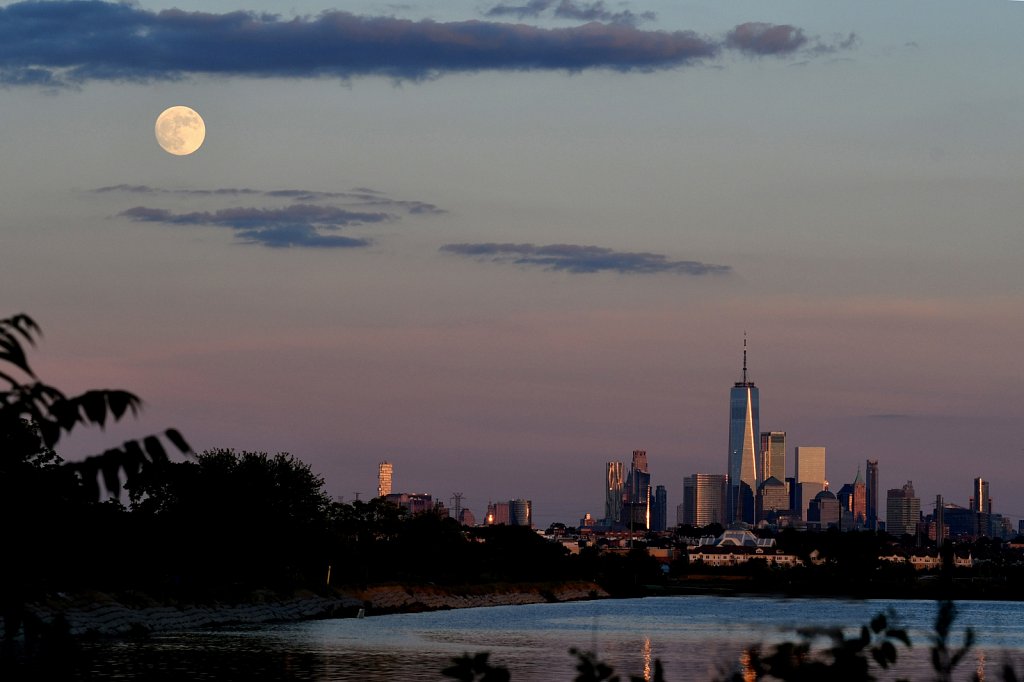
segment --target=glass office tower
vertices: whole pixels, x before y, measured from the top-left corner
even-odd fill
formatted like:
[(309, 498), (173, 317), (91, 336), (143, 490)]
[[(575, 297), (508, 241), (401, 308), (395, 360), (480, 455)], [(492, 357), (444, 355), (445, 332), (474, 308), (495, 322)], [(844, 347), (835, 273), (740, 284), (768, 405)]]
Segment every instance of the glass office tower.
[(748, 379), (746, 341), (744, 337), (742, 381), (736, 382), (730, 392), (730, 415), (729, 424), (728, 487), (729, 495), (727, 515), (730, 522), (740, 521), (751, 524), (755, 523), (755, 512), (754, 495), (758, 488), (757, 459), (759, 428), (759, 393), (754, 383)]

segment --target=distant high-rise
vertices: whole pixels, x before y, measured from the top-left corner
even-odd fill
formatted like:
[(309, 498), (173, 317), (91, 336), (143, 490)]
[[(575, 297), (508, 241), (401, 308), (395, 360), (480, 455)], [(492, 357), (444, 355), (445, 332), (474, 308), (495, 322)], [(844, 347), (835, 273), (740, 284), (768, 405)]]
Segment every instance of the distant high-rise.
[(785, 482), (786, 460), (786, 432), (774, 432), (764, 432), (760, 433), (761, 445), (761, 467), (759, 481), (765, 481), (773, 476), (781, 482)]
[(889, 534), (899, 537), (904, 534), (915, 535), (917, 531), (917, 525), (920, 520), (920, 499), (916, 497), (912, 483), (908, 481), (902, 488), (888, 490), (887, 497), (886, 529)]
[(973, 494), (970, 504), (971, 509), (976, 512), (981, 513), (991, 514), (991, 502), (989, 492), (989, 482), (979, 477), (973, 480)]
[(378, 480), (378, 497), (385, 497), (392, 493), (392, 486), (393, 466), (390, 462), (385, 461), (379, 463)]
[(729, 443), (728, 450), (728, 501), (727, 522), (739, 521), (753, 524), (755, 520), (754, 496), (758, 488), (757, 453), (759, 426), (759, 391), (753, 382), (748, 379), (746, 341), (744, 337), (742, 380), (735, 383), (730, 392)]
[(935, 511), (933, 516), (935, 527), (935, 541), (937, 546), (941, 547), (944, 543), (947, 536), (947, 531), (944, 518), (945, 505), (941, 494), (936, 496)]
[(854, 527), (857, 528), (864, 528), (867, 524), (867, 501), (866, 484), (862, 478), (859, 466), (854, 481), (852, 485), (853, 489), (849, 509), (852, 514)]
[(785, 483), (772, 475), (760, 485), (758, 496), (758, 520), (775, 520), (779, 512), (787, 511), (789, 507), (789, 496)]
[(648, 470), (648, 462), (646, 450), (634, 450), (632, 453), (632, 469), (641, 471), (647, 474)]
[(645, 450), (633, 450), (632, 461), (630, 472), (627, 479), (627, 492), (622, 523), (633, 529), (643, 528), (644, 529), (651, 529), (651, 477), (648, 471), (647, 454)]
[(702, 527), (713, 523), (726, 524), (727, 482), (727, 476), (720, 474), (694, 474), (684, 479), (683, 496), (683, 508), (682, 523), (698, 527)]
[(606, 467), (605, 512), (604, 520), (609, 526), (621, 523), (622, 517), (623, 496), (625, 491), (624, 463), (620, 462), (607, 462)]
[(666, 530), (668, 526), (667, 491), (664, 485), (657, 485), (653, 497), (650, 529), (653, 531), (662, 531)]
[(878, 461), (868, 459), (866, 462), (866, 479), (865, 483), (866, 499), (866, 520), (867, 528), (874, 530), (878, 530)]
[(836, 495), (827, 489), (816, 494), (809, 502), (807, 513), (807, 525), (809, 529), (826, 530), (830, 527), (839, 527), (841, 518), (841, 507)]
[(826, 448), (819, 446), (799, 446), (795, 448), (794, 468), (796, 489), (793, 495), (796, 506), (794, 511), (798, 512), (801, 518), (807, 519), (807, 510), (809, 503), (817, 494), (825, 489), (826, 481)]
[(797, 483), (811, 482), (824, 484), (827, 480), (826, 475), (826, 448), (819, 446), (797, 446), (795, 450), (795, 459), (794, 472)]
[(532, 501), (520, 498), (508, 501), (509, 524), (516, 526), (523, 526), (532, 528)]
[(497, 502), (495, 503), (489, 502), (486, 519), (486, 525), (510, 525), (510, 506), (508, 502)]

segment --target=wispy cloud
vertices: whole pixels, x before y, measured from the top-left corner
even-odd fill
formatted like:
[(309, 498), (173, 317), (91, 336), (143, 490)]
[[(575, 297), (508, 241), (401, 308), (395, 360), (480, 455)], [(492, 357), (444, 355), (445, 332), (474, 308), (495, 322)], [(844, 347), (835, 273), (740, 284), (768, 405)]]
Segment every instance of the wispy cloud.
[(360, 206), (402, 210), (412, 214), (441, 214), (446, 212), (434, 204), (418, 201), (398, 200), (389, 197), (380, 191), (367, 188), (356, 188), (350, 191), (325, 191), (301, 189), (286, 189), (264, 190), (248, 188), (226, 188), (206, 189), (184, 188), (159, 188), (143, 185), (120, 184), (93, 189), (93, 193), (126, 193), (146, 195), (165, 195), (195, 197), (223, 197), (248, 196), (289, 199), (294, 201), (309, 202), (332, 200), (344, 200), (348, 206)]
[(708, 264), (697, 261), (673, 261), (664, 255), (646, 252), (625, 252), (597, 246), (562, 244), (547, 245), (502, 243), (454, 243), (440, 247), (441, 251), (495, 262), (540, 267), (549, 270), (577, 273), (593, 273), (605, 271), (633, 274), (647, 274), (670, 273), (690, 275), (724, 274), (732, 271), (730, 266)]
[(818, 38), (810, 39), (803, 30), (791, 25), (782, 25), (757, 22), (748, 22), (737, 26), (725, 36), (725, 46), (739, 51), (750, 56), (765, 56), (788, 55), (803, 51), (813, 54), (825, 54), (853, 48), (857, 42), (857, 36), (852, 33), (845, 36), (835, 36), (830, 43)]
[(615, 12), (608, 9), (602, 0), (590, 2), (578, 2), (574, 0), (530, 0), (524, 4), (499, 4), (489, 9), (485, 14), (492, 17), (505, 16), (513, 16), (521, 19), (539, 17), (550, 9), (554, 17), (582, 21), (594, 21), (630, 25), (635, 25), (642, 21), (651, 21), (657, 18), (654, 12), (635, 13), (629, 10)]
[(212, 211), (177, 213), (164, 209), (137, 207), (123, 211), (119, 215), (139, 221), (154, 222), (177, 225), (211, 225), (229, 227), (237, 229), (250, 229), (273, 225), (316, 225), (334, 228), (390, 221), (394, 217), (386, 213), (375, 213), (355, 212), (339, 207), (296, 204), (283, 208), (231, 208)]
[[(378, 191), (362, 188), (347, 192), (330, 192), (311, 190), (262, 190), (246, 188), (194, 189), (169, 189), (140, 185), (121, 184), (94, 189), (95, 193), (122, 193), (135, 195), (198, 198), (250, 197), (293, 200), (290, 205), (263, 207), (232, 207), (198, 211), (183, 211), (147, 206), (137, 206), (121, 211), (117, 216), (141, 223), (153, 223), (171, 226), (210, 226), (230, 228), (241, 242), (273, 247), (350, 248), (369, 246), (372, 239), (335, 234), (342, 229), (398, 221), (406, 214), (443, 213), (442, 209), (428, 203), (393, 199)], [(367, 205), (388, 210), (366, 210)], [(307, 203), (312, 201), (321, 201), (327, 203)]]
[(751, 55), (785, 55), (811, 44), (799, 28), (762, 24), (737, 26), (724, 38), (713, 38), (690, 31), (643, 31), (629, 24), (629, 14), (609, 12), (601, 2), (545, 4), (563, 17), (584, 18), (592, 16), (604, 19), (566, 28), (546, 28), (501, 22), (477, 21), (444, 22), (361, 16), (331, 10), (315, 16), (284, 19), (276, 15), (242, 11), (219, 14), (173, 9), (153, 12), (134, 5), (94, 0), (59, 2), (31, 0), (0, 7), (0, 84), (8, 86), (48, 86), (77, 85), (95, 80), (144, 82), (202, 75), (309, 78), (378, 75), (401, 79), (427, 79), (448, 73), (487, 70), (580, 70), (602, 68), (622, 71), (668, 69), (713, 58), (723, 49), (737, 49)]

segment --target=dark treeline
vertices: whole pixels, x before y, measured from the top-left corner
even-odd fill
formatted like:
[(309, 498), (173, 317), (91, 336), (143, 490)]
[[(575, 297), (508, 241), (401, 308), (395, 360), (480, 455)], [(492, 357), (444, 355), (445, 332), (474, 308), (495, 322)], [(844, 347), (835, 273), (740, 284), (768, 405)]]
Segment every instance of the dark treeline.
[[(242, 598), (253, 590), (326, 589), (329, 574), (332, 587), (393, 582), (454, 585), (502, 582), (545, 581), (599, 577), (603, 569), (595, 554), (587, 560), (571, 556), (561, 545), (547, 541), (528, 528), (501, 526), (463, 529), (453, 520), (431, 512), (412, 516), (380, 499), (348, 504), (332, 501), (324, 490), (324, 481), (294, 456), (221, 449), (199, 453), (186, 461), (150, 466), (127, 483), (128, 502), (98, 502), (83, 495), (80, 481), (66, 473), (53, 453), (39, 454), (22, 462), (17, 471), (2, 471), (4, 518), (17, 520), (17, 536), (7, 538), (5, 555), (16, 558), (17, 573), (4, 578), (18, 584), (22, 595), (40, 596), (59, 591), (106, 590), (141, 590), (153, 595), (198, 598)], [(622, 558), (608, 562), (614, 575)]]

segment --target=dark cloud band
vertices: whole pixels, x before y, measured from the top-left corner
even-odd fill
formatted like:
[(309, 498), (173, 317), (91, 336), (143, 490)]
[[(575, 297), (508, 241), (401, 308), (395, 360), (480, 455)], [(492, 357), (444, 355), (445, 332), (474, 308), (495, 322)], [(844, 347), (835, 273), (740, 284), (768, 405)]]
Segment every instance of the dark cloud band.
[[(291, 200), (291, 205), (272, 207), (234, 207), (203, 211), (176, 212), (167, 208), (136, 206), (120, 212), (117, 216), (141, 223), (153, 223), (171, 226), (212, 226), (230, 228), (241, 242), (272, 247), (342, 248), (366, 247), (372, 243), (371, 239), (337, 234), (340, 229), (399, 221), (404, 214), (444, 213), (438, 207), (424, 202), (395, 200), (376, 190), (361, 188), (346, 192), (336, 192), (312, 190), (261, 190), (248, 188), (188, 189), (171, 189), (139, 185), (122, 184), (98, 188), (92, 192), (105, 194), (120, 193), (153, 197), (216, 198), (235, 197)], [(364, 210), (368, 207), (386, 210)]]
[[(286, 20), (274, 15), (240, 11), (220, 14), (176, 10), (147, 11), (135, 5), (89, 0), (54, 2), (31, 0), (0, 7), (0, 84), (54, 86), (78, 84), (93, 80), (148, 81), (203, 75), (310, 78), (379, 75), (404, 79), (424, 79), (447, 73), (486, 70), (579, 70), (601, 68), (625, 71), (667, 69), (714, 57), (723, 49), (737, 49), (752, 55), (792, 53), (807, 43), (799, 28), (765, 25), (751, 36), (737, 27), (725, 38), (715, 39), (689, 31), (642, 31), (627, 23), (590, 23), (560, 29), (487, 21), (438, 22), (360, 16), (338, 11)], [(600, 3), (560, 2), (556, 9), (568, 16), (595, 16), (615, 20)]]
[(652, 12), (635, 13), (629, 10), (615, 11), (608, 10), (604, 2), (600, 0), (589, 2), (578, 2), (574, 0), (529, 0), (523, 4), (510, 4), (504, 3), (496, 5), (487, 11), (485, 15), (494, 17), (513, 16), (520, 19), (539, 17), (550, 9), (556, 18), (580, 21), (594, 21), (633, 25), (645, 20), (654, 20), (657, 16)]
[(663, 255), (645, 252), (624, 252), (602, 247), (569, 244), (538, 245), (527, 243), (458, 243), (441, 246), (440, 251), (496, 262), (539, 267), (549, 270), (577, 273), (592, 273), (606, 271), (634, 274), (648, 274), (669, 273), (691, 275), (724, 274), (732, 271), (730, 266), (708, 264), (696, 261), (674, 261)]

